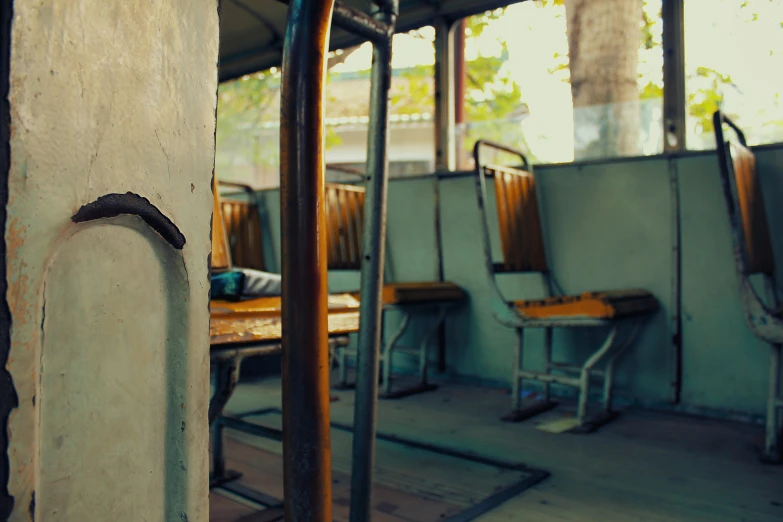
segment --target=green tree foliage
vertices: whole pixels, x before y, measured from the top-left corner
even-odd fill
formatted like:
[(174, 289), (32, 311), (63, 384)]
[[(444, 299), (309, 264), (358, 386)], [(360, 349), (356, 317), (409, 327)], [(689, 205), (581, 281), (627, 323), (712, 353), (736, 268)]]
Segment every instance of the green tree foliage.
[[(698, 67), (694, 73), (688, 75), (687, 80), (689, 87), (698, 86), (688, 94), (687, 103), (688, 114), (695, 119), (697, 133), (704, 135), (711, 135), (714, 131), (712, 119), (714, 112), (720, 108), (726, 110), (722, 105), (725, 92), (727, 88), (738, 88), (730, 76), (715, 69), (706, 67)], [(743, 15), (742, 20), (746, 23), (753, 23), (759, 21), (758, 9), (765, 7), (761, 4), (769, 4), (773, 0), (744, 0), (739, 6)], [(730, 113), (731, 118), (736, 122), (740, 123), (741, 115)], [(779, 122), (769, 121), (765, 125), (777, 126)], [(774, 54), (775, 50), (770, 50), (770, 56)]]
[[(466, 85), (465, 108), (467, 121), (474, 122), (497, 120), (510, 117), (522, 107), (522, 94), (519, 85), (502, 69), (509, 59), (507, 43), (499, 36), (497, 40), (500, 47), (500, 53), (488, 56), (480, 55), (466, 62)], [(465, 44), (467, 49), (480, 37), (491, 21), (497, 20), (505, 14), (505, 7), (468, 18), (465, 29)]]
[[(269, 70), (246, 75), (236, 80), (220, 84), (218, 90), (218, 99), (216, 143), (218, 152), (226, 151), (227, 158), (218, 153), (217, 161), (219, 168), (237, 162), (260, 166), (273, 166), (277, 164), (279, 143), (276, 139), (270, 139), (267, 131), (266, 136), (262, 136), (261, 127), (264, 122), (275, 122), (279, 120), (280, 72), (276, 67)], [(327, 127), (325, 140), (327, 148), (339, 144), (341, 140), (334, 129)], [(328, 66), (332, 66), (343, 61), (352, 50), (334, 53), (330, 57)], [(331, 79), (332, 74), (327, 74), (327, 86)]]
[(712, 134), (714, 130), (712, 118), (715, 111), (719, 109), (721, 105), (723, 89), (727, 86), (733, 86), (734, 83), (729, 75), (725, 75), (713, 69), (705, 67), (698, 67), (695, 74), (688, 79), (693, 83), (698, 82), (704, 86), (699, 88), (688, 95), (687, 104), (688, 113), (696, 119), (696, 129), (701, 134)]
[(276, 141), (264, 141), (259, 138), (258, 131), (260, 124), (264, 121), (274, 121), (280, 118), (275, 114), (280, 110), (277, 101), (279, 97), (280, 75), (277, 69), (247, 75), (237, 80), (220, 84), (218, 91), (218, 105), (216, 138), (218, 151), (228, 151), (232, 156), (241, 155), (245, 162), (257, 165), (270, 165), (276, 162)]
[[(464, 106), (467, 125), (461, 137), (462, 150), (471, 151), (474, 144), (477, 139), (487, 139), (521, 149), (530, 155), (530, 149), (524, 137), (520, 116), (527, 113), (527, 105), (523, 103), (521, 88), (511, 77), (506, 68), (509, 58), (508, 45), (501, 35), (495, 36), (498, 51), (488, 55), (480, 54), (465, 61), (465, 93)], [(504, 16), (507, 8), (501, 8), (465, 19), (465, 50), (477, 47), (476, 42), (493, 22)]]
[(420, 65), (397, 72), (393, 78), (390, 93), (390, 110), (392, 114), (409, 115), (413, 114), (432, 113), (434, 106), (434, 67), (429, 65)]

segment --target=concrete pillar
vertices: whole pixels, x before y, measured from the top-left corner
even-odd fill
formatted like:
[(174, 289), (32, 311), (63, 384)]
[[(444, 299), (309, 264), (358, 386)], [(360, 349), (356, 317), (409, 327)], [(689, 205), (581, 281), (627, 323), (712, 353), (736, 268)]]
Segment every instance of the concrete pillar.
[(8, 478), (0, 470), (0, 511), (12, 506), (11, 521), (206, 521), (208, 517), (208, 279), (218, 53), (218, 1), (188, 0), (109, 2), (102, 0), (1, 0), (0, 84), (8, 88), (7, 103), (0, 105), (0, 197), (7, 197), (4, 230), (5, 302), (0, 302), (0, 364), (0, 389), (10, 377), (10, 387), (0, 390), (0, 424), (7, 426), (8, 443), (0, 438), (0, 456), (7, 456)]

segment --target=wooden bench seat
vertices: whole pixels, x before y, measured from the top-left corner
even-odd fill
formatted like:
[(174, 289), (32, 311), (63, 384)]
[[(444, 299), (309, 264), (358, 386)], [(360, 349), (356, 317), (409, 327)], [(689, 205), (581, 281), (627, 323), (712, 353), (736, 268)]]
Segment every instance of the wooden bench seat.
[[(459, 286), (448, 282), (407, 282), (385, 284), (382, 290), (383, 311), (394, 309), (403, 312), (402, 323), (389, 344), (382, 347), (381, 353), (384, 382), (381, 397), (399, 397), (414, 392), (435, 389), (426, 382), (426, 358), (428, 342), (443, 322), (447, 308), (464, 300), (468, 296)], [(240, 344), (256, 345), (280, 340), (282, 329), (280, 318), (281, 297), (266, 297), (236, 302), (213, 300), (210, 304), (210, 334), (212, 347)], [(212, 270), (232, 270), (232, 266), (252, 266), (260, 270), (265, 270), (260, 238), (251, 238), (253, 234), (261, 235), (261, 223), (256, 221), (258, 210), (251, 204), (235, 201), (220, 201), (215, 187)], [(325, 197), (325, 212), (328, 266), (330, 270), (361, 270), (361, 241), (363, 225), (364, 187), (350, 185), (327, 183)], [(418, 352), (420, 359), (420, 385), (407, 390), (391, 392), (391, 357), (397, 343), (402, 337), (414, 311), (418, 314), (436, 313), (436, 324), (420, 343)], [(329, 295), (329, 336), (343, 336), (359, 330), (359, 292)], [(346, 368), (348, 355), (352, 350), (345, 349), (345, 343), (337, 343), (341, 363), (340, 383), (337, 387), (348, 387)], [(252, 190), (244, 188), (252, 202)]]
[[(281, 312), (281, 304), (282, 300), (280, 296), (271, 296), (239, 301), (232, 301), (214, 300), (210, 301), (210, 313), (212, 317), (227, 316), (237, 317), (242, 315), (265, 316), (279, 316)], [(359, 301), (352, 294), (332, 294), (328, 296), (328, 308), (330, 313), (334, 312), (354, 310), (358, 310), (359, 306)]]
[[(401, 305), (434, 302), (455, 302), (464, 299), (467, 295), (463, 289), (454, 283), (446, 282), (413, 282), (409, 283), (397, 283), (384, 285), (382, 292), (382, 301), (384, 305)], [(359, 292), (352, 292), (351, 295), (359, 300)]]
[[(210, 301), (210, 337), (212, 345), (235, 343), (254, 343), (280, 341), (282, 333), (281, 310), (281, 297), (264, 297), (245, 301), (233, 302), (216, 300)], [(344, 335), (358, 331), (359, 325), (359, 301), (349, 294), (329, 295), (328, 310), (328, 320), (329, 336)]]
[(532, 319), (548, 319), (552, 320), (560, 318), (567, 319), (575, 318), (614, 319), (652, 311), (658, 308), (658, 302), (652, 294), (644, 290), (619, 290), (621, 291), (589, 292), (578, 295), (549, 297), (545, 299), (516, 301), (513, 303), (516, 309), (522, 316)]
[[(238, 317), (230, 315), (210, 316), (210, 341), (212, 346), (227, 344), (244, 343), (279, 342), (282, 335), (282, 324), (279, 312), (277, 315), (242, 315)], [(350, 334), (359, 331), (359, 310), (349, 311), (330, 312), (328, 316), (329, 336)]]

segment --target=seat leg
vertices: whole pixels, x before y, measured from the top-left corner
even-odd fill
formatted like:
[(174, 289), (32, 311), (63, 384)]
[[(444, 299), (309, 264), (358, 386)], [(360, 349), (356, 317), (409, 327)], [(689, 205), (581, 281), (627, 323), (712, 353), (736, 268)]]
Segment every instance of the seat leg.
[[(611, 352), (614, 345), (617, 334), (618, 327), (614, 325), (602, 346), (591, 356), (588, 359), (582, 367), (580, 374), (578, 403), (577, 414), (577, 426), (573, 431), (581, 433), (592, 431), (595, 429), (587, 420), (587, 408), (589, 395), (590, 381), (590, 373), (597, 363), (603, 359), (607, 354)], [(610, 379), (607, 374), (604, 379)]]
[(605, 369), (604, 377), (603, 406), (605, 412), (612, 412), (612, 402), (613, 380), (615, 362), (618, 357), (612, 357), (609, 361)]
[(613, 380), (616, 362), (622, 355), (633, 343), (636, 339), (643, 323), (640, 320), (634, 327), (629, 336), (620, 348), (614, 351), (609, 360), (606, 366), (604, 376), (604, 384), (603, 397), (604, 411), (608, 413), (612, 411), (612, 402)]
[(239, 372), (241, 361), (241, 356), (235, 355), (227, 359), (219, 359), (214, 361), (214, 393), (210, 400), (208, 415), (208, 420), (210, 427), (222, 413), (225, 406), (233, 393), (239, 378)]
[(517, 340), (514, 356), (512, 383), (512, 411), (501, 419), (503, 422), (520, 422), (557, 407), (557, 403), (548, 399), (534, 400), (523, 407), (520, 395), (522, 384), (522, 377), (524, 337), (524, 328), (516, 328)]
[(225, 459), (223, 445), (223, 428), (221, 420), (217, 420), (212, 426), (212, 480), (219, 480), (225, 477), (226, 470), (225, 467)]
[(780, 445), (781, 429), (780, 416), (781, 406), (780, 402), (781, 356), (781, 345), (771, 345), (771, 352), (769, 386), (766, 421), (765, 447), (762, 456), (762, 461), (768, 463), (781, 463), (781, 449)]
[(514, 363), (512, 366), (513, 375), (512, 380), (512, 413), (520, 411), (521, 401), (520, 392), (522, 380), (520, 376), (520, 372), (522, 365), (523, 350), (524, 346), (524, 328), (516, 328), (516, 334), (517, 338), (516, 347), (514, 354)]
[(382, 391), (379, 396), (383, 399), (397, 399), (424, 392), (436, 390), (438, 386), (427, 383), (427, 371), (428, 367), (427, 350), (431, 337), (437, 332), (440, 324), (440, 318), (436, 323), (435, 327), (430, 330), (423, 338), (419, 346), (419, 383), (396, 390), (392, 390), (393, 371), (392, 356), (394, 348), (406, 330), (411, 320), (411, 315), (406, 312), (402, 323), (391, 342), (384, 359), (383, 386)]
[(339, 385), (342, 387), (348, 387), (347, 376), (347, 350), (348, 352), (346, 345), (338, 348), (339, 372)]
[(587, 413), (587, 404), (589, 392), (590, 376), (590, 368), (583, 366), (580, 376), (577, 415), (577, 421), (580, 426), (585, 424)]
[[(553, 329), (549, 327), (545, 329), (545, 372), (550, 375), (551, 372)], [(543, 383), (543, 400), (546, 402), (550, 402), (551, 398), (551, 383), (548, 381)]]
[(419, 347), (419, 381), (420, 386), (426, 386), (428, 378), (428, 347), (431, 340), (439, 330), (445, 319), (447, 310), (446, 306), (441, 306), (436, 320), (433, 327), (429, 330), (422, 340)]
[(410, 322), (411, 318), (409, 313), (403, 311), (403, 320), (391, 340), (385, 348), (381, 357), (383, 374), (382, 379), (382, 396), (392, 396), (392, 377), (393, 353), (397, 344), (404, 334)]
[(208, 416), (209, 424), (212, 430), (212, 473), (210, 477), (210, 487), (218, 486), (242, 477), (240, 473), (226, 470), (223, 442), (223, 425), (221, 418), (224, 408), (231, 396), (237, 384), (241, 362), (241, 356), (236, 355), (230, 358), (214, 360), (214, 385), (215, 391), (210, 401)]

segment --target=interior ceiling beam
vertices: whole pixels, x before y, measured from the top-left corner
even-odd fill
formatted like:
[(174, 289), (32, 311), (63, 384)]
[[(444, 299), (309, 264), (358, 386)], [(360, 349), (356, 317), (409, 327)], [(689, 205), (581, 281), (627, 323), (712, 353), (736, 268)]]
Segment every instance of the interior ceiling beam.
[[(394, 29), (398, 33), (408, 32), (432, 24), (436, 18), (453, 21), (476, 14), (514, 4), (524, 0), (508, 2), (507, 0), (401, 0), (399, 17)], [(220, 55), (219, 79), (222, 83), (248, 74), (278, 66), (282, 63), (282, 51), (279, 44), (271, 44), (256, 46), (228, 55)], [(361, 44), (370, 39), (352, 34), (336, 24), (331, 33), (329, 50), (333, 51)], [(286, 4), (288, 0), (276, 0)], [(281, 32), (280, 39), (285, 36)]]

